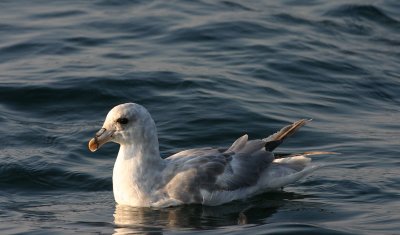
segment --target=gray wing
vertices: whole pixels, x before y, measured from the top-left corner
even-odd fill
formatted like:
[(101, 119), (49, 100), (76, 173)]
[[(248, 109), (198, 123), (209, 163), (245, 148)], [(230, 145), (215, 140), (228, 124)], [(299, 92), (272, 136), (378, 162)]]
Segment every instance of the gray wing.
[(229, 148), (201, 148), (186, 150), (173, 155), (165, 159), (168, 163), (168, 166), (164, 173), (167, 177), (165, 184), (165, 191), (170, 197), (175, 198), (187, 203), (198, 203), (202, 200), (200, 190), (206, 190), (210, 192), (223, 190), (232, 191), (244, 187), (255, 185), (263, 172), (274, 160), (274, 155), (270, 151), (279, 145), (286, 137), (291, 135), (308, 121), (303, 119), (285, 127), (276, 133), (269, 137), (261, 140), (248, 140), (248, 136), (245, 135), (236, 140)]
[(262, 140), (252, 140), (248, 141), (248, 136), (244, 135), (233, 143), (231, 147), (224, 152), (225, 156), (229, 156), (226, 164), (223, 173), (218, 176), (216, 182), (215, 182), (219, 190), (234, 190), (243, 187), (247, 187), (256, 184), (262, 172), (271, 164), (274, 159), (274, 157), (272, 153), (265, 150), (265, 146), (266, 142)]
[(182, 176), (179, 182), (184, 184), (189, 188), (198, 188), (210, 191), (219, 190), (234, 190), (243, 187), (250, 186), (256, 184), (262, 171), (274, 160), (273, 154), (266, 151), (264, 147), (266, 142), (262, 140), (254, 140), (248, 141), (248, 136), (245, 135), (235, 141), (230, 148), (203, 148), (186, 150), (166, 158), (170, 165), (174, 166), (173, 174)]

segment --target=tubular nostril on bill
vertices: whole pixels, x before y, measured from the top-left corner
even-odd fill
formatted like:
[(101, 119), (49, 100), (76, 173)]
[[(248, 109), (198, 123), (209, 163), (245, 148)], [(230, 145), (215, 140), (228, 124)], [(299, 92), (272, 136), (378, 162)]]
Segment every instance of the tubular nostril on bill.
[(95, 135), (96, 138), (101, 136), (106, 130), (105, 128), (101, 128)]

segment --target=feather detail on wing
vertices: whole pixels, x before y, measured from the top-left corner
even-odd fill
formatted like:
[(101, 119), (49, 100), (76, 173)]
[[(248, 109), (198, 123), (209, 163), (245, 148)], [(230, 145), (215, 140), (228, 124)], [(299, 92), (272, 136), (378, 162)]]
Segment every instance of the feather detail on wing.
[[(271, 151), (277, 147), (283, 140), (294, 133), (302, 126), (306, 124), (309, 120), (303, 119), (285, 127), (276, 133), (264, 139), (248, 140), (248, 135), (244, 135), (236, 140), (229, 148), (201, 148), (186, 150), (173, 155), (165, 159), (170, 167), (166, 170), (170, 172), (164, 175), (171, 175), (171, 179), (165, 179), (170, 183), (167, 183), (166, 190), (170, 196), (179, 200), (193, 202), (205, 202), (205, 200), (213, 204), (211, 198), (227, 196), (229, 195), (221, 192), (245, 192), (249, 194), (270, 190), (275, 187), (282, 187), (313, 171), (317, 168), (307, 164), (312, 160), (304, 156), (289, 156), (288, 158), (276, 159)], [(190, 198), (186, 198), (188, 194), (197, 196)], [(240, 197), (239, 194), (234, 197)]]
[(233, 143), (231, 147), (224, 153), (225, 155), (229, 154), (230, 158), (226, 165), (224, 172), (217, 177), (216, 185), (223, 190), (234, 190), (243, 187), (251, 186), (256, 184), (261, 174), (275, 158), (271, 152), (267, 152), (264, 148), (265, 142), (261, 140), (255, 140), (247, 141), (247, 135), (244, 135)]
[(186, 150), (166, 158), (166, 160), (171, 162), (176, 168), (170, 169), (173, 175), (178, 175), (176, 171), (180, 171), (180, 181), (187, 190), (198, 188), (209, 191), (231, 191), (239, 188), (252, 186), (256, 184), (262, 173), (274, 159), (273, 153), (266, 151), (264, 147), (265, 143), (263, 140), (254, 140), (248, 141), (248, 136), (244, 135), (236, 140), (230, 148), (202, 148)]

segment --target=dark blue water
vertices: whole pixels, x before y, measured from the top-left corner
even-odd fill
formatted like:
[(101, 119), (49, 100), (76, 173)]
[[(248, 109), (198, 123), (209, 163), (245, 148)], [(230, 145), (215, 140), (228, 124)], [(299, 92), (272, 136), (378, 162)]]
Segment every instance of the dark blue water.
[[(263, 1), (182, 1), (159, 1), (98, 0), (94, 1), (2, 0), (0, 7), (0, 234), (132, 234), (149, 232), (173, 234), (205, 233), (216, 234), (398, 234), (400, 230), (400, 148), (400, 3), (396, 0), (369, 1), (289, 0)], [(227, 145), (246, 132), (253, 138), (264, 137), (290, 122), (302, 118), (314, 118), (312, 122), (277, 150), (284, 153), (318, 150), (341, 152), (341, 155), (315, 157), (314, 162), (332, 164), (282, 191), (258, 196), (249, 200), (216, 207), (189, 206), (163, 209), (125, 208), (114, 205), (111, 176), (118, 145), (110, 144), (93, 154), (87, 150), (87, 142), (100, 127), (109, 109), (122, 102), (137, 102), (147, 107), (157, 123), (162, 153), (164, 157), (186, 148)]]

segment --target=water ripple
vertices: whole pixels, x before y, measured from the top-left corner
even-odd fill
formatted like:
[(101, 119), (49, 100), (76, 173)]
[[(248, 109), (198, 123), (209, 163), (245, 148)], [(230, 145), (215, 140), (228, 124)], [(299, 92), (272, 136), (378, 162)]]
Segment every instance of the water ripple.
[[(0, 174), (0, 233), (9, 234), (34, 233), (107, 233), (128, 231), (134, 233), (149, 231), (175, 233), (298, 234), (393, 234), (399, 231), (398, 200), (399, 134), (400, 70), (398, 1), (389, 0), (376, 3), (317, 0), (301, 1), (286, 0), (272, 1), (202, 0), (144, 1), (140, 0), (58, 1), (6, 1), (1, 1), (0, 46)], [(278, 148), (280, 153), (288, 153), (315, 150), (341, 152), (333, 157), (316, 157), (313, 161), (331, 165), (279, 193), (262, 195), (247, 202), (237, 202), (213, 209), (195, 206), (162, 210), (132, 208), (120, 211), (114, 204), (111, 188), (112, 169), (119, 146), (110, 143), (94, 154), (87, 151), (87, 142), (101, 126), (107, 111), (116, 104), (133, 101), (145, 105), (156, 121), (160, 139), (160, 150), (164, 157), (183, 149), (208, 146), (228, 146), (234, 140), (247, 132), (251, 138), (262, 138), (298, 118), (315, 118), (312, 122)], [(127, 224), (113, 227), (118, 218)]]
[(96, 191), (111, 190), (111, 179), (109, 178), (104, 179), (91, 176), (91, 175), (80, 172), (72, 172), (66, 171), (59, 167), (52, 166), (37, 157), (31, 157), (17, 163), (5, 163), (0, 164), (0, 187), (4, 190), (18, 191), (22, 190), (37, 191), (58, 190), (65, 191)]

